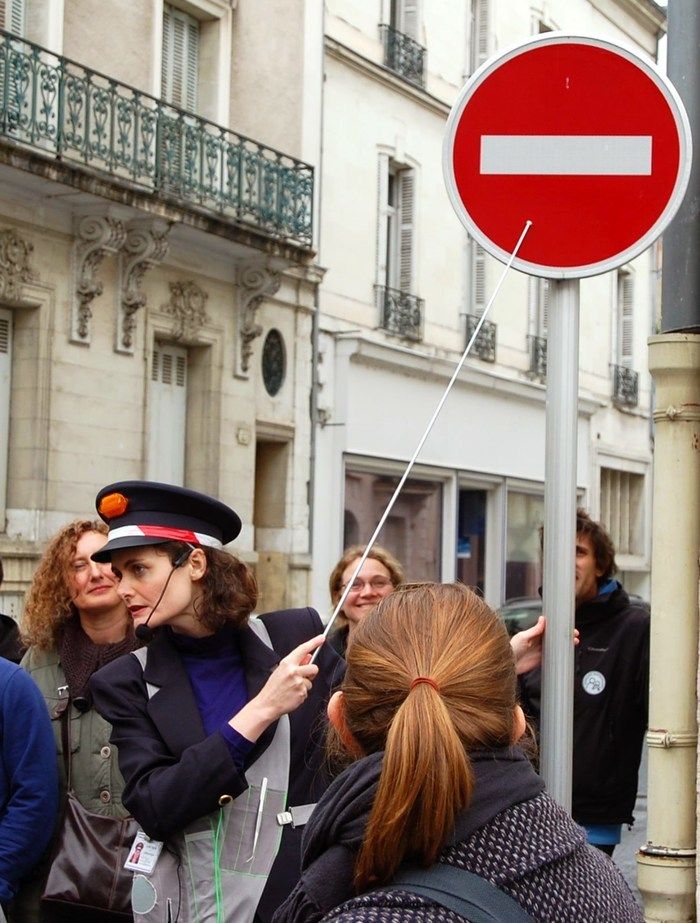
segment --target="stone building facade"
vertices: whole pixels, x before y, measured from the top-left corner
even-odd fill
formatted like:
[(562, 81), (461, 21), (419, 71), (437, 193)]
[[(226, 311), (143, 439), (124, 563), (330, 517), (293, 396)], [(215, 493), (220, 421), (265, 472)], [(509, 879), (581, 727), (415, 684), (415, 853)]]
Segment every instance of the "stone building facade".
[[(654, 61), (665, 26), (665, 11), (651, 0), (381, 0), (327, 0), (326, 11), (319, 261), (327, 270), (320, 288), (314, 536), (314, 603), (328, 612), (327, 576), (344, 546), (369, 539), (503, 271), (466, 233), (449, 205), (442, 174), (442, 147), (448, 113), (467, 77), (494, 53), (542, 32), (557, 30), (597, 36), (631, 46)], [(543, 519), (548, 282), (511, 272), (428, 441), (379, 539), (405, 562), (410, 579), (459, 579), (481, 588), (492, 605), (513, 597), (536, 597), (541, 578), (538, 527)], [(647, 342), (659, 310), (660, 249), (657, 245), (619, 270), (581, 281), (578, 488), (579, 501), (606, 523), (615, 539), (624, 581), (630, 591), (649, 595), (651, 479), (651, 380), (647, 370)]]
[(310, 33), (318, 45), (321, 31), (305, 5), (283, 0), (269, 4), (286, 30), (270, 30), (250, 0), (6, 0), (0, 7), (6, 29), (0, 38), (0, 545), (5, 571), (0, 610), (17, 612), (42, 547), (57, 528), (74, 517), (93, 514), (95, 490), (114, 480), (147, 477), (211, 492), (238, 509), (245, 526), (234, 550), (256, 567), (266, 609), (307, 599), (310, 566), (307, 493), (311, 434), (309, 409), (313, 316), (320, 273), (314, 262), (315, 163), (319, 129), (308, 122), (320, 85), (320, 64), (303, 63)]

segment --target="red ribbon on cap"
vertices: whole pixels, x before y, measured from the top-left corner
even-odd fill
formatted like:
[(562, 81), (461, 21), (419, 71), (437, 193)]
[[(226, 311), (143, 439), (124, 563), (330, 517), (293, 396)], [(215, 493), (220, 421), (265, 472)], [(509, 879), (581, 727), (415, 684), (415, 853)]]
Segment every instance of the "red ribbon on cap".
[(413, 690), (417, 685), (422, 683), (430, 685), (436, 692), (440, 692), (437, 682), (433, 679), (429, 677), (418, 676), (412, 681), (410, 686), (410, 690)]

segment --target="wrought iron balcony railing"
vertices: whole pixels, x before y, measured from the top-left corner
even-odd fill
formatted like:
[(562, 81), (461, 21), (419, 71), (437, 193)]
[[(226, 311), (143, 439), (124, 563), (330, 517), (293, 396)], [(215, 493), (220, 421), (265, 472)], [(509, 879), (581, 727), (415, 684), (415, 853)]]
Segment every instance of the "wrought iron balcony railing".
[(378, 305), (380, 310), (380, 326), (388, 332), (415, 341), (421, 340), (423, 322), (424, 300), (416, 296), (403, 291), (383, 286), (376, 287)]
[(637, 372), (629, 368), (617, 365), (613, 365), (613, 380), (614, 378), (612, 400), (614, 405), (618, 407), (630, 408), (638, 406), (638, 381), (639, 377)]
[(10, 34), (0, 30), (0, 140), (29, 146), (45, 156), (101, 171), (112, 178), (252, 226), (269, 234), (310, 248), (312, 240), (313, 167), (227, 129)]
[(389, 25), (383, 24), (380, 28), (384, 50), (384, 65), (406, 80), (419, 86), (424, 87), (425, 48), (408, 36)]
[(529, 373), (532, 378), (536, 378), (543, 382), (546, 379), (547, 369), (547, 341), (546, 337), (538, 336), (528, 336), (530, 358)]
[[(489, 321), (484, 321), (474, 342), (471, 352), (483, 360), (492, 363), (496, 361), (496, 337), (497, 325)], [(481, 316), (468, 314), (466, 317), (466, 335), (468, 343), (473, 335)]]

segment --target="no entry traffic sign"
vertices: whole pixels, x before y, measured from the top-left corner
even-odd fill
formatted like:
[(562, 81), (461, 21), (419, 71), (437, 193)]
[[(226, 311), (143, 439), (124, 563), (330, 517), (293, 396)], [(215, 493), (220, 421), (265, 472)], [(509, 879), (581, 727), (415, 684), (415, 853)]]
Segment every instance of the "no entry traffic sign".
[(684, 196), (689, 177), (692, 143), (687, 115), (673, 86), (657, 68), (628, 49), (595, 38), (549, 33), (521, 44), (486, 62), (464, 86), (449, 116), (443, 154), (443, 167), (450, 201), (467, 230), (494, 256), (506, 261), (527, 219), (533, 224), (513, 265), (527, 273), (554, 278), (573, 278), (599, 274), (623, 264), (647, 248), (671, 220)]

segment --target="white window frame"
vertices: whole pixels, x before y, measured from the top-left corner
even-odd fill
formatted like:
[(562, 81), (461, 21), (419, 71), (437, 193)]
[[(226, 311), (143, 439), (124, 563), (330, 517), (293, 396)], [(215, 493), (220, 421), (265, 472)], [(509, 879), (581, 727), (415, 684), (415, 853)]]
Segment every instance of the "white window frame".
[(390, 0), (388, 20), (391, 26), (401, 33), (407, 36), (415, 41), (419, 41), (420, 23), (420, 0)]
[[(163, 31), (161, 87), (161, 95), (166, 102), (183, 109), (197, 113), (198, 103), (200, 25), (197, 19), (169, 4), (163, 4)], [(182, 61), (177, 61), (176, 48), (178, 37), (182, 45)], [(175, 92), (179, 83), (180, 89), (179, 94)]]
[(4, 531), (7, 493), (9, 450), (10, 403), (12, 377), (13, 321), (13, 312), (0, 306), (0, 531)]
[(469, 238), (470, 269), (469, 300), (468, 312), (479, 317), (483, 314), (487, 303), (486, 289), (487, 273), (486, 250), (474, 238)]
[(472, 73), (487, 60), (491, 53), (492, 45), (490, 22), (492, 13), (491, 6), (491, 0), (470, 0), (470, 30), (469, 53), (469, 72)]
[[(199, 22), (200, 28), (199, 59), (197, 94), (197, 114), (222, 125), (229, 125), (231, 94), (231, 67), (234, 3), (229, 0), (167, 0), (167, 6), (183, 12)], [(163, 39), (163, 29), (162, 20), (165, 2), (156, 2), (156, 20), (153, 33), (151, 83), (151, 92), (159, 98), (165, 96), (162, 79)]]
[(417, 264), (416, 243), (417, 170), (413, 165), (400, 162), (381, 152), (378, 161), (378, 201), (376, 267), (375, 284), (417, 295), (416, 268)]

